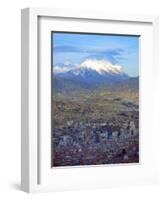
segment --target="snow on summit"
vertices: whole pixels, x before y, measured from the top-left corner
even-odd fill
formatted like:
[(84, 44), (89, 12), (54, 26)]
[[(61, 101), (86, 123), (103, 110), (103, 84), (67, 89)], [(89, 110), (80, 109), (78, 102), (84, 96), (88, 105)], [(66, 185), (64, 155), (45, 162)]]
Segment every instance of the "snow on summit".
[(57, 64), (54, 68), (54, 72), (57, 73), (65, 73), (71, 71), (73, 71), (74, 75), (75, 73), (76, 75), (84, 70), (92, 70), (97, 72), (97, 73), (102, 75), (103, 74), (107, 73), (116, 74), (120, 74), (124, 73), (122, 66), (118, 65), (115, 65), (110, 62), (110, 61), (102, 59), (103, 60), (91, 59), (86, 59), (80, 64), (71, 65), (62, 64), (62, 66), (57, 66)]
[(79, 67), (83, 68), (90, 69), (95, 71), (99, 73), (99, 74), (108, 73), (112, 73), (119, 74), (123, 73), (123, 71), (122, 67), (118, 65), (114, 65), (110, 62), (106, 60), (99, 60), (91, 59), (87, 59), (79, 65), (81, 66)]

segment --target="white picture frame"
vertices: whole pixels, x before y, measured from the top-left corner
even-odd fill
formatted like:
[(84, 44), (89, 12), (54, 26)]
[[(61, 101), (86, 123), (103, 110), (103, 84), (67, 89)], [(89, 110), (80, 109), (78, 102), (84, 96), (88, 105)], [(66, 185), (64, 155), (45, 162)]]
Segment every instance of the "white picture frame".
[[(22, 84), (21, 94), (22, 100), (21, 153), (21, 186), (22, 190), (27, 192), (48, 191), (53, 191), (77, 189), (86, 189), (103, 188), (127, 185), (136, 185), (153, 184), (158, 183), (158, 156), (156, 152), (158, 152), (158, 140), (157, 121), (155, 120), (154, 103), (156, 102), (157, 92), (158, 47), (158, 16), (146, 16), (97, 12), (68, 11), (43, 8), (26, 8), (22, 10), (21, 31), (21, 37), (22, 50), (21, 48)], [(108, 167), (104, 166), (96, 167), (95, 166), (58, 169), (54, 171), (51, 167), (49, 163), (51, 159), (50, 144), (51, 137), (49, 119), (50, 85), (51, 83), (49, 74), (50, 74), (49, 68), (44, 68), (45, 65), (50, 66), (50, 62), (49, 57), (50, 49), (45, 52), (40, 48), (43, 46), (49, 47), (50, 41), (46, 35), (56, 28), (61, 31), (65, 30), (74, 31), (77, 26), (78, 30), (84, 32), (84, 30), (96, 32), (97, 26), (101, 26), (103, 32), (109, 33), (109, 29), (105, 29), (103, 24), (111, 23), (113, 27), (114, 33), (143, 35), (144, 40), (142, 41), (141, 58), (141, 102), (141, 109), (143, 112), (141, 115), (141, 135), (142, 139), (141, 144), (142, 158), (139, 164), (134, 166), (128, 165), (123, 166), (119, 165), (114, 167)], [(150, 96), (149, 86), (153, 88), (153, 94), (150, 100), (147, 102)], [(152, 120), (149, 116), (148, 111), (151, 105)], [(150, 138), (143, 133), (149, 131)], [(44, 60), (40, 59), (40, 55), (44, 55)], [(47, 139), (44, 134), (47, 127)], [(149, 66), (149, 68), (143, 67), (143, 64)], [(42, 117), (43, 113), (46, 117), (46, 119)], [(86, 24), (90, 25), (90, 29)], [(44, 33), (40, 36), (40, 32)], [(149, 123), (151, 127), (147, 127)], [(45, 95), (49, 98), (44, 98)], [(150, 147), (152, 143), (152, 150)]]

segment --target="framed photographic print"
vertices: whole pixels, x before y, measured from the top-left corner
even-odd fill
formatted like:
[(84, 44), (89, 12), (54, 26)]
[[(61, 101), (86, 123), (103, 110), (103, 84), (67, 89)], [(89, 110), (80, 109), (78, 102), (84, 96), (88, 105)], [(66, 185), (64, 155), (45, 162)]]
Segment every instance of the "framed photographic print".
[[(110, 164), (133, 163), (139, 163), (139, 68), (139, 36), (102, 34), (65, 32), (52, 32), (52, 99), (52, 167), (63, 166), (72, 166)], [(125, 66), (123, 70), (122, 64)]]
[(40, 8), (28, 8), (22, 10), (22, 148), (21, 152), (22, 174), (22, 190), (29, 192), (69, 190), (73, 189), (104, 188), (117, 186), (153, 184), (158, 182), (158, 132), (155, 108), (157, 93), (158, 44), (158, 16), (141, 16), (86, 12), (57, 10)]

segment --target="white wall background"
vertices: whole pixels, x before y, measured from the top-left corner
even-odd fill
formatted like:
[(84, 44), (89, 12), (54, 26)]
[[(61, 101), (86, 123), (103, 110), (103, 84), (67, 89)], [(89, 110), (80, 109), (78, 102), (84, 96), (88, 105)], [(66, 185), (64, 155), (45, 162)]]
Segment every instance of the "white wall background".
[[(57, 193), (31, 194), (27, 194), (20, 191), (20, 111), (20, 36), (20, 9), (26, 7), (46, 7), (79, 9), (84, 10), (86, 9), (91, 10), (104, 10), (114, 12), (119, 12), (143, 14), (156, 14), (160, 15), (160, 85), (163, 89), (163, 71), (161, 67), (162, 63), (163, 41), (162, 37), (163, 33), (163, 11), (162, 0), (93, 0), (5, 0), (1, 0), (0, 5), (0, 137), (0, 199), (17, 199), (15, 200), (24, 199), (40, 199), (38, 200), (44, 199), (48, 200), (53, 199), (106, 199), (133, 199), (131, 200), (146, 199), (151, 200), (156, 199), (158, 200), (163, 199), (163, 174), (161, 171), (161, 182), (159, 186), (132, 187), (124, 188), (115, 188), (106, 190), (88, 191), (81, 191)], [(161, 101), (163, 100), (162, 90), (160, 86), (160, 98), (158, 98), (157, 112), (160, 119), (158, 122), (158, 126), (160, 126), (160, 135), (161, 133), (160, 144), (163, 142), (163, 131), (161, 127), (162, 107)], [(163, 156), (160, 156), (161, 160), (161, 169), (163, 169)], [(161, 148), (161, 153), (163, 153), (163, 148)]]

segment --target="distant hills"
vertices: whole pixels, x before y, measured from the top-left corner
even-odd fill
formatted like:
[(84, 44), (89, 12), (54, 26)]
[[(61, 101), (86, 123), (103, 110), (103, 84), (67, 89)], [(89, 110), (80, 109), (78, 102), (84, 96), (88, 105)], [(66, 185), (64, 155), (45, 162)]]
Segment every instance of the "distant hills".
[(109, 90), (116, 91), (130, 91), (137, 92), (139, 89), (139, 77), (129, 77), (127, 80), (121, 81), (116, 82), (111, 84), (108, 86)]
[(53, 90), (54, 92), (65, 93), (69, 93), (74, 92), (72, 93), (81, 92), (88, 92), (91, 90), (106, 90), (114, 92), (119, 91), (117, 92), (129, 91), (134, 92), (138, 92), (139, 86), (139, 77), (129, 78), (128, 79), (115, 82), (100, 84), (92, 85), (75, 80), (73, 80), (65, 78), (57, 77), (57, 76), (53, 78)]
[(69, 79), (61, 77), (54, 76), (53, 79), (53, 91), (55, 92), (64, 93), (77, 92), (86, 90), (90, 89), (86, 86), (88, 85), (82, 84), (84, 83), (79, 82)]

